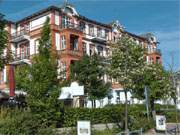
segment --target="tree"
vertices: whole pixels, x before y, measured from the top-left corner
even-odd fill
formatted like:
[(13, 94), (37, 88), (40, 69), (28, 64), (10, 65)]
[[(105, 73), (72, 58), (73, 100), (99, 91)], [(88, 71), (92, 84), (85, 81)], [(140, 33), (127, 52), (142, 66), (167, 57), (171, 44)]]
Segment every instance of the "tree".
[(58, 102), (59, 90), (58, 84), (59, 84), (57, 77), (57, 60), (56, 55), (52, 48), (51, 39), (50, 37), (51, 33), (49, 23), (49, 19), (48, 17), (44, 25), (41, 33), (41, 37), (39, 41), (39, 49), (38, 47), (39, 53), (35, 56), (34, 56), (32, 60), (32, 64), (30, 67), (24, 66), (19, 67), (16, 74), (16, 84), (18, 88), (26, 91), (27, 93), (27, 104), (30, 109), (33, 113), (39, 117), (40, 116), (41, 116), (42, 120), (43, 118), (45, 123), (50, 124), (58, 118), (59, 120), (60, 112), (60, 103)]
[(2, 70), (4, 66), (7, 62), (5, 57), (4, 54), (4, 50), (5, 50), (8, 39), (7, 35), (7, 31), (5, 30), (6, 22), (4, 18), (4, 15), (0, 14), (0, 70)]
[[(136, 76), (135, 84), (136, 83), (133, 93), (134, 97), (136, 97), (140, 99), (144, 99), (144, 89), (146, 85), (148, 88), (148, 94), (150, 101), (151, 108), (153, 116), (153, 117), (155, 116), (154, 111), (155, 113), (155, 108), (154, 103), (157, 99), (158, 100), (166, 99), (174, 95), (175, 94), (173, 90), (173, 85), (171, 79), (170, 72), (166, 71), (161, 64), (147, 64), (144, 69), (145, 69), (140, 76)], [(138, 78), (140, 79), (137, 79)]]
[(112, 53), (111, 60), (110, 71), (109, 71), (111, 76), (118, 81), (118, 83), (122, 85), (125, 93), (125, 101), (126, 99), (125, 106), (125, 130), (128, 131), (128, 118), (127, 97), (127, 91), (133, 90), (135, 84), (133, 79), (134, 79), (133, 77), (139, 74), (141, 74), (142, 71), (144, 66), (144, 52), (141, 46), (137, 45), (133, 40), (128, 37), (128, 36), (125, 35), (119, 39), (120, 40), (115, 43), (111, 44), (112, 48)]
[(71, 75), (72, 80), (76, 80), (82, 85), (84, 85), (85, 89), (85, 93), (88, 94), (89, 97), (92, 102), (92, 106), (95, 107), (96, 107), (95, 99), (96, 100), (103, 99), (107, 94), (109, 90), (110, 86), (110, 84), (109, 83), (105, 83), (102, 77), (105, 73), (103, 66), (99, 59), (97, 54), (92, 55), (94, 56), (89, 56), (85, 55), (80, 59), (82, 60), (77, 61), (73, 67), (71, 67)]

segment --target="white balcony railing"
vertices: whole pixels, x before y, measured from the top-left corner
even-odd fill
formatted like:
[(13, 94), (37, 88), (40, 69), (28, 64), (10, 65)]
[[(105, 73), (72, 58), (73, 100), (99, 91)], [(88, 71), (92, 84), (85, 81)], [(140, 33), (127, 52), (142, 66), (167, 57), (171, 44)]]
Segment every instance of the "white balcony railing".
[(26, 37), (29, 36), (29, 30), (25, 29), (22, 30), (17, 32), (16, 32), (11, 35), (11, 39), (13, 42), (17, 42), (28, 38)]

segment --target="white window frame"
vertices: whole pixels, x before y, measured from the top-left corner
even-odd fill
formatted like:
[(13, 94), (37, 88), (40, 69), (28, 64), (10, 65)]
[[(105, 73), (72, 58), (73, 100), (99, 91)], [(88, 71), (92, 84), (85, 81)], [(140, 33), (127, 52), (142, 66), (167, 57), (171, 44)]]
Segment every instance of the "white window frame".
[(64, 34), (62, 37), (61, 35), (61, 50), (67, 49), (66, 48), (66, 38)]

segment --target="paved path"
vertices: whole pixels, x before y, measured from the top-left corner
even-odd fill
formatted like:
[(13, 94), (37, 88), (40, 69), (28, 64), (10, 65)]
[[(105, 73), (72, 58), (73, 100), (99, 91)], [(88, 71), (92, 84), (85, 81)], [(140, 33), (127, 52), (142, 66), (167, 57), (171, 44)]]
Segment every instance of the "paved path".
[[(171, 134), (167, 132), (168, 133), (155, 133), (157, 132), (153, 129), (148, 132), (143, 135), (175, 135), (175, 133), (173, 132), (171, 132)], [(177, 125), (174, 123), (167, 123), (167, 130), (170, 131), (176, 127)], [(180, 130), (180, 123), (178, 125)], [(176, 135), (180, 135), (180, 133), (177, 133)]]

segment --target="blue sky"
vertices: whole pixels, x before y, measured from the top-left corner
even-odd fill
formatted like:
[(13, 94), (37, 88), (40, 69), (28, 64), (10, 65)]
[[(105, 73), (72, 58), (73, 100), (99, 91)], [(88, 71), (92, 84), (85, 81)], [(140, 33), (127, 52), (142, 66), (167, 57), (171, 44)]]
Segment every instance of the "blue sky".
[[(139, 34), (150, 32), (154, 33), (160, 43), (158, 47), (162, 50), (163, 64), (167, 70), (172, 62), (172, 56), (174, 60), (174, 70), (180, 70), (180, 0), (67, 0), (71, 3), (74, 4), (78, 12), (83, 15), (92, 19), (106, 23), (108, 23), (114, 20), (118, 20), (125, 27), (127, 31), (134, 33)], [(18, 20), (22, 18), (48, 6), (53, 5), (60, 6), (64, 0), (0, 0), (0, 12), (6, 15), (6, 18), (13, 20)]]

